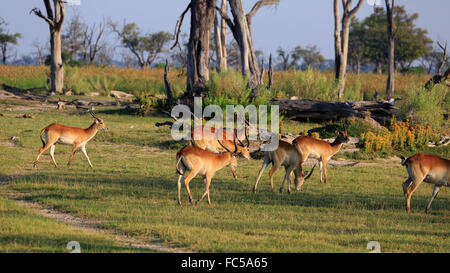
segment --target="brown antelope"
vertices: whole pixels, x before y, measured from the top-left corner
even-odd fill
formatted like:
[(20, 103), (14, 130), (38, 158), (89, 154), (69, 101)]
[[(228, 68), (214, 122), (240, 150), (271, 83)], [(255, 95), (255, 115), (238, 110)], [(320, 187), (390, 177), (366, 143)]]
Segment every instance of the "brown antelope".
[(209, 205), (211, 203), (209, 193), (209, 189), (212, 178), (217, 171), (228, 165), (233, 169), (238, 163), (234, 154), (229, 151), (221, 154), (217, 154), (191, 145), (187, 145), (178, 152), (176, 156), (177, 161), (176, 165), (176, 169), (179, 176), (177, 184), (178, 188), (178, 204), (181, 204), (181, 199), (180, 195), (181, 187), (181, 182), (185, 174), (186, 170), (190, 172), (189, 173), (184, 180), (185, 186), (189, 196), (189, 200), (192, 204), (192, 195), (189, 186), (189, 182), (198, 174), (204, 178), (205, 184), (205, 191), (201, 198), (195, 203), (197, 204), (202, 201), (205, 196), (207, 196)]
[[(280, 193), (282, 192), (284, 185), (285, 181), (287, 180), (288, 193), (290, 193), (291, 172), (294, 172), (295, 178), (294, 183), (297, 191), (301, 189), (301, 185), (299, 185), (300, 179), (299, 171), (300, 169), (300, 163), (301, 155), (293, 145), (287, 142), (280, 140), (279, 145), (277, 149), (273, 151), (267, 151), (265, 152), (263, 164), (260, 170), (255, 184), (253, 188), (253, 192), (256, 192), (257, 186), (260, 179), (263, 173), (269, 164), (272, 163), (273, 166), (269, 172), (270, 182), (271, 188), (274, 192), (273, 181), (273, 175), (282, 164), (285, 168), (285, 175), (282, 184), (280, 188)], [(307, 180), (311, 175), (315, 167), (315, 164), (309, 173), (303, 180)], [(304, 175), (307, 175), (306, 171)]]
[(450, 178), (450, 160), (438, 157), (439, 156), (430, 155), (422, 153), (419, 153), (406, 159), (402, 156), (402, 163), (406, 168), (409, 176), (407, 180), (402, 184), (405, 198), (406, 200), (406, 209), (409, 214), (410, 210), (410, 199), (412, 194), (422, 181), (435, 185), (431, 198), (426, 208), (426, 213), (430, 208), (432, 202), (439, 192), (441, 186), (450, 186), (449, 180)]
[[(239, 136), (241, 133), (234, 129), (233, 136), (233, 140), (227, 139), (227, 132), (231, 134), (227, 129), (217, 129), (212, 127), (206, 126), (201, 126), (194, 128), (191, 133), (192, 140), (188, 143), (205, 150), (207, 150), (216, 154), (226, 152), (231, 152), (237, 155), (240, 155), (249, 160), (251, 158), (250, 156), (249, 147), (250, 143), (246, 131), (244, 131), (245, 137), (247, 141), (245, 145), (240, 141)], [(198, 140), (193, 139), (195, 134), (203, 137)], [(230, 167), (233, 174), (234, 178), (238, 178), (235, 172), (231, 166)], [(222, 134), (222, 140), (218, 137)], [(208, 136), (209, 132), (211, 133), (211, 136)]]
[[(342, 131), (336, 131), (337, 136), (331, 144), (326, 141), (314, 139), (313, 137), (305, 136), (300, 136), (293, 140), (293, 144), (298, 150), (301, 155), (300, 166), (299, 174), (302, 175), (302, 166), (309, 156), (318, 158), (320, 170), (320, 182), (323, 183), (323, 176), (327, 184), (327, 163), (330, 158), (340, 150), (343, 144), (349, 141), (348, 135), (346, 130)], [(301, 176), (300, 181), (300, 188), (304, 181), (304, 180)]]
[[(73, 127), (70, 127), (56, 123), (51, 124), (41, 130), (40, 136), (43, 146), (40, 150), (38, 155), (33, 164), (35, 168), (39, 159), (43, 152), (50, 148), (50, 154), (55, 167), (58, 167), (54, 157), (55, 144), (62, 144), (73, 145), (71, 155), (67, 164), (69, 166), (74, 155), (79, 147), (85, 156), (91, 168), (93, 167), (87, 154), (85, 146), (97, 133), (99, 129), (106, 130), (108, 129), (102, 118), (97, 117), (90, 107), (89, 111), (94, 119), (94, 121), (89, 128), (85, 129)], [(44, 140), (43, 136), (45, 134), (46, 143)]]

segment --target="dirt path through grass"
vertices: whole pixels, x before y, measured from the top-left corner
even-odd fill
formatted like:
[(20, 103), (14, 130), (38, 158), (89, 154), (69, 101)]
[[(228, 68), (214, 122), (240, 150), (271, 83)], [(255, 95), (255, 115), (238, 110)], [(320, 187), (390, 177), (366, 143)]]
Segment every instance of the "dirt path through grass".
[(39, 203), (24, 199), (24, 195), (18, 192), (9, 191), (5, 195), (10, 200), (12, 200), (21, 205), (34, 210), (37, 211), (40, 216), (53, 219), (64, 224), (92, 231), (100, 232), (111, 237), (120, 244), (125, 247), (144, 249), (151, 251), (171, 253), (191, 253), (192, 251), (168, 245), (160, 241), (155, 240), (151, 241), (148, 241), (136, 238), (131, 238), (123, 235), (114, 230), (110, 230), (99, 228), (95, 219), (91, 219), (78, 217), (71, 214), (59, 211)]

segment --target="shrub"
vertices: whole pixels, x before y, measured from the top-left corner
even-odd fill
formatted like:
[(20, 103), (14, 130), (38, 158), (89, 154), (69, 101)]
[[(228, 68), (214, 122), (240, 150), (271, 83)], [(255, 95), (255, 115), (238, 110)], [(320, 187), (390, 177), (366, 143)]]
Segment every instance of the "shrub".
[(425, 126), (418, 123), (412, 123), (409, 119), (404, 122), (397, 121), (395, 118), (391, 120), (390, 130), (385, 129), (374, 132), (370, 131), (361, 134), (360, 144), (365, 152), (380, 152), (387, 153), (393, 150), (402, 151), (407, 150), (416, 152), (415, 151), (425, 148), (429, 142), (435, 142), (439, 141), (439, 133), (432, 128), (431, 125)]
[(411, 88), (411, 90), (403, 100), (404, 100), (401, 105), (401, 112), (400, 117), (403, 119), (410, 118), (414, 123), (418, 123), (431, 126), (432, 128), (437, 129), (442, 125), (444, 112), (449, 110), (448, 107), (449, 101), (448, 88), (442, 85), (438, 85), (430, 91), (427, 91), (422, 88)]

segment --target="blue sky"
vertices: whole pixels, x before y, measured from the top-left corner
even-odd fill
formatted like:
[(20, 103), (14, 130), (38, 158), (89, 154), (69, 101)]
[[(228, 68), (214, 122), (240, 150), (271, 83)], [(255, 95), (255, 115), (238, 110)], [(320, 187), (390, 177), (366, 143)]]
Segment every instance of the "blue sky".
[[(305, 46), (311, 44), (317, 45), (326, 58), (333, 58), (333, 0), (281, 0), (279, 5), (275, 7), (262, 7), (255, 16), (252, 23), (255, 48), (263, 51), (267, 57), (270, 52), (275, 53), (279, 46), (291, 49), (298, 45)], [(136, 22), (144, 32), (154, 32), (162, 30), (172, 32), (179, 16), (186, 6), (189, 0), (80, 0), (81, 6), (67, 6), (67, 13), (68, 19), (76, 11), (90, 24), (98, 22), (104, 17), (120, 22)], [(32, 8), (39, 7), (44, 13), (45, 9), (42, 0), (0, 0), (1, 5), (0, 16), (8, 22), (10, 32), (18, 32), (22, 34), (23, 38), (19, 40), (18, 56), (29, 54), (32, 50), (32, 44), (34, 40), (39, 39), (43, 41), (48, 39), (48, 27), (43, 20), (29, 13)], [(450, 24), (450, 0), (397, 0), (395, 5), (405, 5), (408, 13), (419, 12), (419, 18), (415, 24), (428, 30), (430, 39), (450, 40), (450, 32), (448, 28)], [(356, 16), (363, 19), (374, 10), (368, 3), (374, 0), (366, 0), (366, 2)], [(184, 34), (188, 32), (189, 24), (189, 13), (187, 13), (182, 30)], [(256, 0), (244, 0), (246, 11), (250, 10)]]

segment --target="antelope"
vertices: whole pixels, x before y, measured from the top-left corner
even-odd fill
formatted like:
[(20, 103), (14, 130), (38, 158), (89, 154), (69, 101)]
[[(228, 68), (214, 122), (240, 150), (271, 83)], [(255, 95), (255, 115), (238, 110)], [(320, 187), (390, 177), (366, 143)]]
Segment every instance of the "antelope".
[[(300, 176), (302, 171), (302, 166), (309, 156), (318, 158), (320, 170), (320, 182), (323, 183), (323, 176), (326, 184), (327, 182), (327, 163), (330, 158), (340, 150), (343, 144), (349, 141), (348, 135), (346, 130), (342, 131), (336, 131), (337, 136), (331, 144), (326, 141), (318, 140), (308, 136), (300, 136), (293, 140), (293, 144), (299, 152), (301, 156), (300, 163), (299, 172)], [(304, 183), (304, 179), (301, 176), (300, 181), (300, 187)]]
[[(280, 140), (279, 145), (277, 149), (273, 151), (267, 151), (265, 152), (263, 164), (259, 172), (257, 179), (253, 188), (253, 192), (256, 192), (257, 186), (260, 179), (263, 173), (269, 164), (272, 163), (273, 166), (269, 172), (270, 182), (271, 188), (274, 192), (273, 181), (273, 175), (282, 164), (285, 168), (285, 175), (282, 184), (280, 188), (280, 193), (282, 192), (284, 185), (285, 181), (287, 180), (288, 193), (290, 193), (291, 172), (294, 172), (295, 178), (294, 183), (297, 191), (301, 189), (299, 172), (301, 169), (300, 163), (301, 155), (293, 145), (287, 142)], [(303, 180), (307, 180), (311, 175), (316, 165), (314, 165), (310, 172)], [(307, 175), (306, 171), (304, 175)]]
[[(103, 119), (100, 118), (95, 115), (91, 107), (89, 111), (95, 121), (86, 129), (71, 127), (55, 123), (49, 125), (41, 130), (40, 136), (43, 146), (39, 151), (37, 158), (33, 163), (33, 166), (36, 167), (39, 159), (43, 152), (50, 148), (50, 156), (56, 168), (57, 164), (54, 156), (55, 144), (62, 144), (73, 145), (71, 155), (67, 164), (69, 166), (74, 155), (79, 147), (87, 160), (91, 168), (93, 168), (85, 148), (86, 144), (96, 135), (99, 130), (106, 130), (108, 129)], [(45, 134), (46, 143), (44, 140), (43, 136)]]
[(184, 180), (185, 186), (189, 196), (190, 203), (192, 203), (193, 198), (189, 186), (189, 182), (198, 174), (204, 178), (205, 186), (205, 192), (196, 203), (196, 204), (200, 203), (206, 195), (208, 199), (208, 204), (211, 204), (209, 193), (209, 189), (212, 178), (217, 171), (228, 165), (232, 168), (236, 167), (238, 164), (235, 154), (228, 150), (226, 153), (218, 154), (208, 151), (192, 145), (187, 145), (178, 152), (176, 156), (177, 163), (176, 164), (176, 170), (179, 175), (177, 184), (178, 188), (178, 204), (181, 205), (181, 199), (180, 195), (181, 187), (181, 182), (187, 170), (189, 173)]
[[(244, 131), (246, 142), (245, 146), (241, 141), (238, 136), (241, 132), (234, 130), (233, 135), (233, 140), (226, 139), (227, 132), (229, 132), (228, 129), (217, 129), (212, 127), (206, 126), (200, 126), (193, 129), (191, 133), (192, 140), (187, 144), (192, 144), (197, 147), (218, 154), (218, 153), (229, 152), (233, 149), (233, 154), (240, 155), (249, 160), (251, 158), (249, 148), (250, 143), (246, 131)], [(195, 140), (193, 136), (197, 134), (203, 137), (199, 140)], [(232, 172), (235, 179), (237, 179), (237, 176), (233, 168), (230, 167)], [(216, 135), (216, 138), (208, 137), (209, 132)], [(222, 141), (220, 140), (219, 135), (223, 136), (222, 137)]]
[(409, 176), (407, 180), (402, 184), (404, 195), (406, 202), (406, 211), (410, 214), (410, 199), (413, 192), (420, 184), (423, 181), (427, 183), (434, 184), (434, 189), (429, 202), (426, 207), (426, 214), (429, 210), (432, 202), (439, 192), (441, 186), (450, 186), (450, 160), (436, 156), (422, 153), (419, 153), (406, 159), (401, 155), (402, 160), (401, 164), (406, 167)]
[[(243, 133), (234, 130), (233, 135), (233, 140), (227, 139), (227, 133), (230, 130), (225, 128), (219, 129), (207, 126), (201, 126), (194, 128), (191, 133), (192, 139), (193, 144), (201, 149), (208, 150), (214, 153), (219, 153), (236, 148), (235, 153), (242, 156), (247, 159), (250, 159), (249, 144), (248, 136), (246, 132), (245, 133), (246, 144), (244, 145), (239, 138), (238, 135)], [(197, 140), (193, 139), (195, 134), (201, 135), (202, 139)], [(216, 138), (208, 137), (208, 133), (204, 134), (204, 132), (211, 132), (211, 134), (215, 134)], [(217, 135), (222, 135), (222, 141), (220, 141)]]

